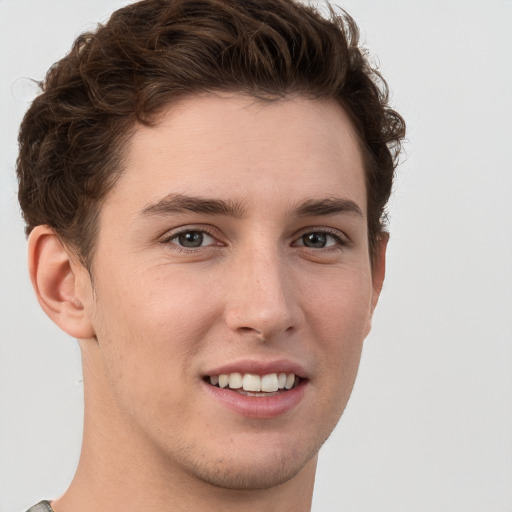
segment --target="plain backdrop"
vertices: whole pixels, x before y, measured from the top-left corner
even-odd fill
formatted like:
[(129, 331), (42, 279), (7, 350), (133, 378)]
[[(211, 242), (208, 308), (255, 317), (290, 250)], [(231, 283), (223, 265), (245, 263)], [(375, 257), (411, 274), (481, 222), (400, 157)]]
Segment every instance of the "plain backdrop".
[[(359, 22), (363, 39), (392, 88), (392, 102), (408, 123), (408, 139), (390, 207), (391, 229), (387, 279), (370, 338), (366, 341), (360, 372), (349, 406), (333, 435), (321, 451), (314, 501), (315, 512), (512, 512), (512, 2), (508, 0), (388, 1), (348, 0), (342, 4)], [(41, 79), (49, 66), (66, 53), (75, 37), (125, 3), (120, 0), (0, 0), (0, 505), (0, 512), (20, 512), (41, 499), (60, 496), (72, 477), (79, 453), (83, 405), (80, 360), (77, 343), (59, 331), (41, 312), (32, 292), (26, 270), (26, 243), (16, 198), (15, 170), (17, 126), (37, 89), (29, 78)]]

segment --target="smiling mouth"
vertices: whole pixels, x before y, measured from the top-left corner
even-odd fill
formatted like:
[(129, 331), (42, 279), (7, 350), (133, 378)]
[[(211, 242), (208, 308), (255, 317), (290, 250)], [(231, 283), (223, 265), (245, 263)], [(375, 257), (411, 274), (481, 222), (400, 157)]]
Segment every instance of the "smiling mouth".
[(220, 388), (224, 388), (232, 390), (244, 395), (258, 397), (270, 396), (288, 391), (299, 385), (301, 378), (292, 373), (274, 373), (262, 375), (235, 372), (233, 373), (208, 376), (204, 379), (211, 385)]

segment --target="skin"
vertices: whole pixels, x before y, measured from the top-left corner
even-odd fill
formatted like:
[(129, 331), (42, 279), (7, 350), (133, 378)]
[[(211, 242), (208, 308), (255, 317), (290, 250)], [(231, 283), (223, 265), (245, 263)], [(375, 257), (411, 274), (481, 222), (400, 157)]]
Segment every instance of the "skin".
[[(42, 307), (57, 324), (80, 341), (84, 368), (85, 416), (83, 449), (76, 477), (63, 497), (52, 504), (56, 512), (91, 510), (240, 510), (306, 511), (310, 508), (318, 450), (334, 428), (346, 405), (355, 380), (363, 341), (368, 333), (384, 276), (385, 239), (372, 269), (369, 256), (363, 162), (354, 130), (345, 112), (334, 102), (291, 97), (268, 104), (242, 94), (193, 96), (162, 113), (154, 127), (137, 126), (126, 150), (125, 171), (101, 207), (99, 233), (90, 275), (47, 226), (38, 226), (31, 235), (29, 245), (32, 280)], [(203, 376), (231, 361), (269, 362), (281, 359), (301, 366), (305, 373), (303, 398), (289, 410), (272, 418), (249, 418), (228, 408), (209, 393)], [(173, 208), (182, 196), (222, 201), (233, 209), (214, 213)], [(184, 232), (204, 240), (198, 247), (183, 248)], [(315, 213), (303, 207), (314, 201), (324, 207)], [(336, 198), (336, 212), (326, 212), (325, 203)]]

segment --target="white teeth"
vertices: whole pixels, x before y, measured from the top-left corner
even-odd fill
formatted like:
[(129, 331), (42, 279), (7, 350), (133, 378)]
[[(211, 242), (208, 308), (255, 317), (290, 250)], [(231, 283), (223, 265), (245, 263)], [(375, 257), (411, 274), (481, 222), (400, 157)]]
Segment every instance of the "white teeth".
[(261, 391), (268, 392), (274, 392), (278, 390), (279, 389), (278, 382), (278, 378), (276, 374), (272, 374), (264, 375), (261, 379)]
[(229, 382), (229, 376), (225, 374), (221, 374), (220, 376), (219, 374), (219, 386), (222, 388), (224, 388), (228, 386)]
[(245, 374), (243, 378), (243, 389), (246, 391), (250, 391), (257, 392), (261, 391), (261, 378), (257, 375), (249, 374)]
[(241, 388), (243, 384), (242, 375), (239, 373), (232, 373), (230, 374), (229, 375), (229, 387), (232, 389), (237, 389)]
[(238, 389), (243, 388), (244, 391), (257, 393), (262, 392), (269, 393), (273, 393), (283, 389), (289, 390), (293, 388), (296, 382), (296, 378), (295, 374), (273, 373), (260, 376), (255, 374), (242, 374), (238, 372), (233, 372), (235, 373), (215, 375), (209, 377), (210, 383), (215, 386), (217, 385), (222, 388)]
[(286, 378), (285, 387), (288, 390), (292, 388), (295, 382), (295, 375), (293, 374), (288, 374)]

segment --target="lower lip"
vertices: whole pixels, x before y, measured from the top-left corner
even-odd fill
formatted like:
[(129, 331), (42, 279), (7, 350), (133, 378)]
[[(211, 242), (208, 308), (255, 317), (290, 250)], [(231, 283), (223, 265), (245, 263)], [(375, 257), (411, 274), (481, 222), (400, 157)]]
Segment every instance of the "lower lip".
[(275, 418), (284, 414), (296, 407), (303, 400), (308, 381), (302, 380), (299, 385), (289, 390), (274, 395), (257, 397), (243, 395), (227, 388), (220, 388), (209, 384), (203, 381), (203, 384), (208, 392), (217, 400), (222, 404), (236, 413), (249, 418), (262, 419), (268, 419)]

